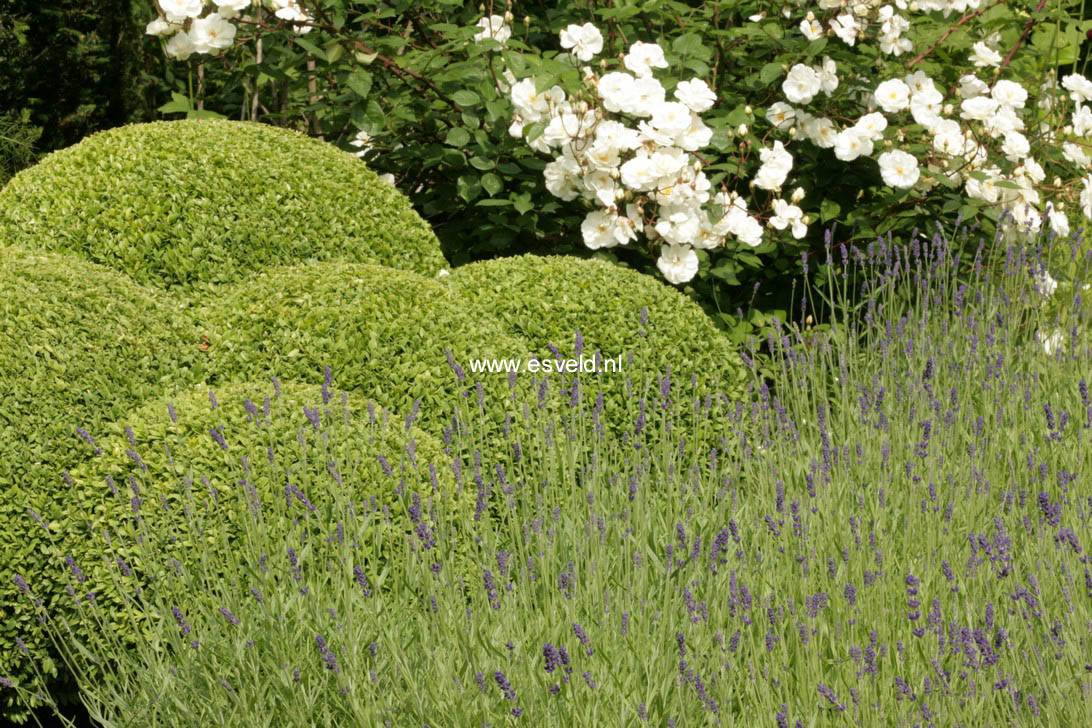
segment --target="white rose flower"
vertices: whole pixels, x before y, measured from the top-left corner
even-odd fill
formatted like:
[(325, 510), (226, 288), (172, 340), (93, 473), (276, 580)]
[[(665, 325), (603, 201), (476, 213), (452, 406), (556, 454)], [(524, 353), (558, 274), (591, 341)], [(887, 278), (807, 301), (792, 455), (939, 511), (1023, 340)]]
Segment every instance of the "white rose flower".
[(629, 52), (624, 58), (624, 64), (627, 69), (637, 76), (647, 76), (652, 74), (652, 68), (666, 68), (668, 65), (662, 48), (657, 43), (647, 43), (638, 41), (631, 45)]
[(762, 164), (755, 177), (755, 185), (763, 189), (773, 190), (781, 187), (793, 165), (793, 159), (791, 154), (785, 150), (781, 141), (775, 141), (772, 149), (760, 148), (759, 153)]
[(603, 36), (597, 27), (590, 22), (580, 26), (574, 24), (566, 27), (560, 34), (560, 43), (563, 49), (571, 49), (574, 55), (581, 61), (589, 61), (603, 49)]
[(638, 155), (624, 163), (620, 169), (621, 182), (634, 191), (648, 191), (655, 187), (659, 177), (656, 167), (648, 156)]
[(900, 150), (894, 150), (880, 155), (878, 160), (883, 180), (889, 186), (899, 188), (910, 188), (919, 180), (920, 172), (917, 159), (911, 155)]
[(877, 103), (886, 113), (895, 113), (904, 110), (909, 107), (910, 99), (910, 87), (900, 79), (890, 79), (879, 84), (874, 93)]
[(362, 157), (372, 148), (371, 139), (371, 135), (366, 131), (360, 130), (349, 143), (352, 146), (356, 147), (361, 150), (353, 154), (355, 155), (353, 156)]
[(909, 86), (912, 95), (937, 92), (936, 84), (924, 71), (916, 71), (904, 77), (904, 82)]
[(676, 285), (689, 281), (696, 275), (699, 265), (697, 256), (693, 249), (688, 246), (671, 244), (662, 246), (660, 257), (657, 262), (657, 267), (669, 282)]
[(716, 100), (716, 96), (704, 80), (697, 79), (683, 81), (678, 84), (674, 91), (675, 98), (695, 112), (702, 112), (711, 108)]
[(697, 114), (691, 114), (691, 125), (674, 139), (675, 145), (684, 150), (692, 152), (696, 151), (708, 145), (711, 140), (713, 132), (711, 128), (704, 123)]
[(195, 47), (189, 35), (186, 31), (180, 31), (173, 36), (168, 41), (165, 48), (165, 52), (167, 56), (180, 60), (187, 60), (195, 51)]
[(823, 27), (813, 16), (809, 19), (802, 20), (799, 27), (802, 33), (808, 40), (813, 41), (823, 37)]
[(819, 72), (803, 64), (796, 64), (790, 70), (782, 86), (782, 90), (789, 101), (793, 103), (802, 104), (809, 103), (820, 90), (822, 85)]
[(754, 216), (744, 216), (739, 222), (733, 232), (738, 239), (745, 244), (751, 247), (756, 247), (761, 244), (763, 229), (759, 221)]
[(987, 84), (979, 79), (973, 74), (966, 74), (959, 79), (960, 87), (959, 92), (962, 98), (971, 98), (989, 93), (989, 88)]
[(779, 129), (783, 130), (787, 130), (793, 126), (798, 111), (791, 106), (783, 102), (778, 101), (772, 104), (767, 111), (765, 117), (769, 122)]
[(620, 164), (619, 157), (619, 149), (603, 142), (597, 139), (584, 153), (584, 157), (594, 169), (599, 170), (609, 171)]
[(196, 18), (200, 16), (204, 9), (204, 0), (160, 0), (159, 6), (165, 15), (168, 22), (175, 23), (180, 23), (191, 18)]
[(511, 36), (511, 28), (505, 21), (504, 17), (499, 15), (493, 15), (481, 18), (475, 26), (483, 29), (475, 35), (473, 39), (475, 42), (491, 38), (500, 44), (505, 45), (507, 41)]
[(1092, 101), (1092, 82), (1080, 74), (1071, 74), (1063, 77), (1062, 81), (1062, 85), (1065, 89), (1070, 91), (1070, 96), (1073, 101), (1077, 103)]
[(605, 207), (610, 208), (616, 201), (617, 186), (613, 177), (608, 170), (594, 170), (585, 174), (583, 178), (583, 184), (585, 192), (585, 197), (592, 197)]
[(646, 117), (650, 116), (652, 109), (665, 101), (666, 93), (661, 83), (650, 75), (636, 78), (634, 82), (635, 96), (633, 100), (633, 104), (627, 111), (637, 116)]
[[(1053, 232), (1058, 236), (1068, 236), (1070, 231), (1068, 219), (1063, 212), (1054, 208), (1053, 204), (1048, 203), (1047, 215)], [(1048, 295), (1052, 294), (1057, 284), (1044, 270), (1046, 278), (1046, 283), (1045, 288), (1049, 289)]]
[(578, 164), (572, 159), (568, 157), (561, 157), (546, 165), (543, 171), (546, 187), (549, 192), (560, 199), (567, 201), (575, 200), (580, 195), (580, 191), (576, 188), (576, 183), (582, 173)]
[(873, 149), (871, 140), (857, 128), (849, 128), (837, 133), (833, 147), (836, 158), (843, 161), (852, 161), (863, 155), (868, 156)]
[(985, 42), (979, 41), (972, 46), (972, 62), (977, 67), (999, 67), (1002, 60), (1001, 55), (987, 46)]
[(232, 46), (236, 32), (236, 26), (217, 14), (213, 13), (193, 21), (189, 33), (196, 53), (201, 53), (216, 56), (223, 50)]
[(839, 80), (837, 74), (837, 67), (835, 61), (824, 55), (822, 65), (816, 69), (820, 79), (821, 89), (826, 95), (832, 94), (837, 88), (839, 84)]
[(600, 78), (597, 88), (605, 109), (614, 113), (625, 112), (625, 110), (633, 107), (638, 94), (633, 76), (623, 72), (612, 72), (604, 75)]
[(821, 148), (831, 148), (835, 145), (837, 137), (837, 132), (833, 123), (830, 119), (824, 118), (812, 118), (803, 124), (804, 134), (817, 146)]
[(636, 131), (615, 120), (602, 120), (595, 128), (595, 143), (622, 150), (631, 150), (640, 146), (639, 136)]
[(1000, 104), (1013, 108), (1024, 108), (1028, 95), (1027, 91), (1018, 83), (1008, 80), (998, 80), (991, 93), (992, 97)]
[(1045, 354), (1049, 356), (1064, 343), (1065, 337), (1064, 332), (1060, 330), (1056, 330), (1050, 337), (1046, 337), (1041, 331), (1037, 333), (1037, 337), (1041, 341)]
[(853, 128), (860, 132), (872, 141), (877, 141), (882, 140), (884, 131), (888, 125), (886, 118), (878, 112), (874, 112), (865, 115), (860, 118)]
[(603, 211), (593, 211), (588, 213), (581, 225), (581, 230), (584, 242), (587, 247), (594, 250), (613, 246), (617, 244), (614, 233), (616, 216)]
[(851, 14), (845, 13), (838, 16), (830, 22), (830, 27), (841, 40), (851, 47), (855, 45), (858, 29), (858, 25), (856, 20)]
[(1030, 151), (1030, 144), (1024, 135), (1016, 131), (1010, 131), (1004, 135), (1004, 141), (1001, 150), (1010, 161), (1018, 161), (1024, 158)]
[(998, 103), (995, 99), (985, 96), (977, 96), (962, 101), (960, 106), (961, 110), (960, 118), (974, 120), (984, 120), (996, 113), (998, 107)]
[(693, 247), (700, 249), (712, 249), (718, 246), (723, 242), (723, 238), (716, 234), (712, 226), (706, 222), (700, 226), (696, 237), (692, 243)]
[(769, 220), (769, 224), (777, 229), (782, 230), (791, 225), (793, 238), (800, 239), (807, 233), (807, 226), (802, 222), (803, 212), (798, 206), (789, 203), (782, 199), (776, 199), (773, 204), (774, 214)]
[(157, 18), (149, 22), (146, 27), (146, 35), (161, 36), (167, 34), (172, 30), (172, 26), (162, 17), (157, 17)]
[(670, 243), (676, 245), (689, 245), (698, 235), (701, 224), (701, 210), (682, 205), (671, 205), (660, 210), (660, 219), (655, 226), (657, 233)]
[(1071, 118), (1071, 124), (1073, 128), (1073, 133), (1080, 136), (1085, 136), (1092, 128), (1092, 110), (1081, 104), (1077, 104)]
[(1082, 168), (1088, 167), (1090, 160), (1082, 148), (1078, 145), (1067, 142), (1062, 144), (1063, 156), (1070, 162)]
[(656, 129), (666, 134), (675, 135), (682, 133), (691, 126), (691, 111), (685, 104), (676, 102), (664, 102), (655, 106), (652, 110), (651, 124)]
[(252, 0), (215, 0), (217, 7), (216, 13), (227, 19), (238, 18), (242, 11), (246, 9), (252, 5)]
[(1045, 177), (1045, 172), (1039, 163), (1032, 157), (1028, 157), (1023, 161), (1023, 166), (1028, 177), (1035, 184), (1041, 183)]

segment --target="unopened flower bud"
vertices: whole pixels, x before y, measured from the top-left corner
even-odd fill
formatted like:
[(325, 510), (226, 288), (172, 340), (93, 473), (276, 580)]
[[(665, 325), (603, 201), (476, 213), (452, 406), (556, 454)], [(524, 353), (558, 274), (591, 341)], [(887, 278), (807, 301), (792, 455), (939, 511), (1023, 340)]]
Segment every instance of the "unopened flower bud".
[(586, 101), (582, 101), (577, 102), (576, 108), (577, 112), (582, 115), (586, 113), (589, 107)]
[(751, 106), (747, 105), (746, 107), (745, 105), (745, 112), (748, 116), (753, 114), (753, 110)]
[(484, 3), (480, 4), (479, 5), (479, 9), (478, 7), (480, 13), (484, 14), (486, 10)]
[(504, 21), (508, 24), (512, 24), (514, 20), (514, 16), (512, 12), (506, 11), (504, 15)]
[(610, 174), (611, 178), (615, 180), (619, 179), (620, 175), (619, 169), (616, 167), (610, 170)]
[(531, 23), (531, 19), (529, 15), (525, 15), (523, 21), (526, 26), (529, 26)]
[(804, 224), (806, 225), (810, 224), (810, 215), (806, 214), (805, 214), (801, 219)]
[(624, 199), (626, 192), (624, 188), (619, 188), (615, 190), (615, 196), (614, 194), (616, 200), (620, 200)]
[(952, 115), (954, 108), (953, 104), (949, 103), (943, 106), (942, 110), (943, 114), (948, 115)]
[(692, 166), (695, 172), (700, 172), (702, 168), (702, 164), (700, 160), (698, 160), (694, 162)]
[(791, 197), (791, 201), (794, 205), (805, 197), (805, 190), (801, 187), (797, 187), (793, 192)]
[(1059, 212), (1064, 211), (1065, 207), (1065, 203), (1060, 201), (1057, 205), (1057, 209)]
[(748, 128), (746, 124), (740, 124), (737, 130), (740, 135), (746, 135), (748, 132)]
[(788, 132), (789, 136), (793, 138), (797, 135), (798, 131), (797, 127), (795, 126), (794, 126), (790, 128)]
[(1061, 186), (1062, 182), (1061, 178), (1058, 176), (1056, 176), (1053, 181), (1053, 185), (1057, 187), (1057, 186)]

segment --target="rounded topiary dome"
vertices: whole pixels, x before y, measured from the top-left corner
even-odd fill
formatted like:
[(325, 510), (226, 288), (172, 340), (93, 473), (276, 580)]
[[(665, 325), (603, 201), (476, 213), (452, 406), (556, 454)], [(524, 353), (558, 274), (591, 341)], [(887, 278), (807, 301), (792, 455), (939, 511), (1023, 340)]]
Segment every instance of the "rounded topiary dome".
[[(403, 589), (405, 541), (419, 538), (409, 515), (416, 494), (427, 536), (435, 540), (423, 557), (443, 561), (445, 579), (468, 578), (471, 537), (452, 534), (451, 524), (465, 523), (475, 504), (472, 492), (457, 492), (452, 465), (438, 440), (357, 396), (290, 381), (270, 383), (237, 383), (189, 388), (148, 403), (101, 429), (97, 450), (84, 449), (84, 461), (71, 470), (65, 501), (55, 511), (42, 513), (54, 534), (50, 540), (37, 524), (19, 514), (0, 513), (0, 531), (14, 531), (35, 542), (35, 558), (19, 560), (0, 588), (0, 613), (6, 614), (0, 640), (0, 674), (30, 678), (29, 665), (21, 661), (13, 640), (18, 635), (37, 651), (51, 644), (30, 600), (13, 585), (17, 573), (53, 616), (65, 615), (77, 637), (89, 644), (96, 630), (107, 629), (125, 639), (135, 636), (119, 589), (188, 588), (163, 581), (175, 557), (181, 570), (244, 596), (252, 585), (269, 595), (276, 579), (295, 591), (285, 552), (291, 546), (301, 551), (301, 568), (319, 571), (320, 578), (342, 578), (354, 587), (354, 566), (361, 566), (373, 589)], [(100, 624), (81, 619), (66, 591), (67, 557), (72, 559), (87, 579), (78, 588), (94, 593)], [(268, 572), (252, 538), (262, 538), (260, 528), (269, 534)], [(149, 562), (135, 543), (140, 532), (155, 558)], [(427, 562), (415, 566), (432, 580)], [(337, 575), (327, 571), (341, 556)], [(390, 520), (380, 537), (379, 523)]]
[(577, 330), (582, 337), (583, 356), (592, 357), (597, 351), (606, 359), (621, 360), (620, 373), (606, 371), (593, 375), (593, 384), (612, 394), (615, 409), (624, 409), (628, 379), (632, 388), (659, 387), (669, 367), (671, 390), (689, 397), (692, 375), (698, 375), (698, 392), (741, 400), (749, 375), (733, 343), (720, 333), (699, 306), (674, 289), (649, 276), (604, 261), (568, 257), (527, 255), (472, 263), (455, 269), (445, 281), (481, 315), (490, 317), (510, 333), (523, 339), (538, 357), (551, 358), (551, 346), (558, 348), (562, 357), (573, 357)]
[(112, 421), (139, 404), (175, 386), (183, 386), (203, 379), (205, 357), (200, 336), (185, 307), (161, 291), (136, 284), (122, 274), (71, 256), (29, 251), (13, 247), (0, 249), (0, 402), (0, 487), (7, 493), (31, 493), (60, 485), (59, 472), (74, 461), (78, 426), (93, 434), (102, 423)]
[[(92, 447), (77, 435), (78, 426), (94, 438), (104, 425), (172, 387), (189, 385), (203, 378), (204, 355), (199, 333), (185, 309), (161, 291), (140, 285), (119, 273), (75, 257), (0, 247), (0, 420), (0, 552), (5, 556), (0, 562), (0, 674), (4, 674), (3, 660), (14, 654), (13, 641), (19, 634), (10, 618), (13, 568), (40, 560), (45, 534), (26, 516), (29, 507), (48, 518), (71, 497), (61, 474)], [(10, 694), (0, 695), (0, 716), (10, 711)]]
[(255, 379), (271, 372), (305, 381), (320, 382), (324, 366), (332, 367), (339, 387), (357, 392), (399, 412), (411, 413), (419, 399), (419, 425), (436, 436), (442, 434), (459, 405), (477, 407), (475, 381), (481, 381), (486, 410), (495, 422), (503, 418), (510, 386), (506, 372), (473, 372), (473, 359), (526, 358), (526, 346), (486, 317), (472, 313), (464, 301), (446, 286), (416, 274), (378, 266), (341, 263), (319, 263), (270, 269), (226, 289), (199, 314), (210, 341), (211, 368), (219, 380)]
[(268, 265), (334, 259), (381, 264), (432, 276), (447, 266), (431, 228), (413, 210), (407, 198), (347, 152), (298, 132), (256, 123), (220, 120), (187, 120), (130, 125), (94, 134), (69, 148), (50, 154), (36, 165), (16, 175), (0, 193), (0, 240), (27, 248), (66, 251), (129, 273), (138, 282), (185, 288), (232, 281)]

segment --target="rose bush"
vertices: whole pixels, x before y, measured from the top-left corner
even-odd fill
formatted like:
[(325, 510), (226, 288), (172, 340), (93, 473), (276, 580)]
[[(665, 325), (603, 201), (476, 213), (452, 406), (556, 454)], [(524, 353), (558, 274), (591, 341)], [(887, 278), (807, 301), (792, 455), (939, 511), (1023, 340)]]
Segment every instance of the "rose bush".
[[(1078, 224), (1091, 205), (1081, 141), (1088, 127), (1092, 83), (1073, 71), (1087, 22), (1075, 21), (1075, 3), (857, 2), (777, 7), (763, 1), (722, 8), (615, 1), (610, 7), (538, 10), (518, 22), (509, 8), (450, 1), (423, 10), (418, 3), (391, 1), (382, 10), (343, 0), (230, 8), (220, 18), (238, 11), (234, 51), (240, 55), (222, 86), (240, 94), (244, 108), (262, 84), (280, 84), (299, 99), (293, 108), (316, 131), (347, 145), (362, 130), (372, 139), (364, 160), (392, 175), (435, 226), (456, 264), (500, 252), (521, 252), (540, 243), (555, 252), (575, 249), (561, 241), (606, 241), (602, 216), (610, 213), (578, 199), (560, 201), (543, 188), (540, 173), (548, 167), (506, 133), (516, 110), (510, 96), (517, 83), (532, 78), (536, 94), (561, 89), (570, 103), (589, 103), (589, 112), (625, 80), (662, 72), (664, 90), (680, 103), (717, 100), (701, 120), (711, 130), (701, 168), (722, 202), (743, 202), (763, 230), (754, 247), (744, 237), (707, 249), (667, 250), (668, 266), (682, 277), (697, 269), (687, 288), (740, 340), (763, 329), (770, 317), (753, 309), (743, 314), (754, 283), (769, 282), (758, 306), (783, 319), (792, 302), (787, 279), (796, 274), (802, 253), (819, 250), (820, 225), (838, 220), (835, 242), (869, 240), (962, 215), (992, 234), (1002, 205), (1015, 206), (1018, 219), (1035, 231), (1047, 212), (1047, 225), (1060, 232)], [(661, 257), (661, 243), (631, 239), (610, 254), (644, 270)], [(193, 23), (225, 5), (203, 5), (197, 18), (174, 22), (193, 36)], [(220, 111), (238, 114), (239, 95), (224, 94)], [(265, 43), (259, 60), (254, 39)], [(795, 189), (789, 201), (779, 189)]]

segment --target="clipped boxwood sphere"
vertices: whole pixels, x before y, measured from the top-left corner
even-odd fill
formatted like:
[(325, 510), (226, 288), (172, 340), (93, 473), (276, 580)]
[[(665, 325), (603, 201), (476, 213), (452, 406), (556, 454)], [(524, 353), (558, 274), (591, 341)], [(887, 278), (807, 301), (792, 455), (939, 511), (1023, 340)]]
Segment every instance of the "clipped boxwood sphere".
[[(503, 420), (509, 393), (509, 378), (503, 373), (472, 373), (470, 359), (527, 358), (525, 345), (484, 316), (474, 315), (462, 299), (442, 284), (412, 273), (377, 266), (341, 263), (318, 263), (274, 269), (258, 274), (226, 290), (202, 310), (201, 317), (210, 339), (211, 368), (218, 379), (257, 379), (273, 372), (304, 381), (321, 382), (325, 365), (337, 373), (337, 386), (357, 392), (398, 412), (411, 413), (420, 399), (419, 425), (434, 435), (441, 435), (458, 408), (477, 407), (476, 382), (481, 381), (485, 407), (493, 422)], [(455, 366), (448, 361), (449, 350)]]
[(123, 271), (142, 283), (190, 289), (210, 283), (230, 282), (265, 266), (331, 259), (376, 263), (433, 275), (447, 266), (431, 228), (414, 212), (407, 198), (352, 156), (327, 143), (290, 130), (255, 123), (220, 120), (185, 120), (131, 125), (97, 133), (21, 172), (0, 192), (0, 240), (27, 248), (67, 251)]
[(491, 318), (510, 333), (523, 339), (538, 358), (554, 359), (550, 346), (556, 347), (563, 359), (575, 358), (576, 330), (581, 333), (584, 357), (593, 358), (596, 352), (620, 365), (620, 370), (583, 374), (581, 380), (605, 392), (607, 418), (618, 422), (621, 414), (632, 420), (633, 403), (625, 382), (629, 379), (634, 392), (658, 392), (669, 366), (672, 396), (691, 397), (692, 374), (698, 377), (697, 395), (723, 395), (717, 399), (741, 400), (749, 375), (734, 345), (720, 333), (699, 306), (674, 289), (642, 273), (602, 261), (570, 257), (525, 255), (473, 263), (457, 268), (444, 280), (480, 314)]
[(81, 444), (75, 428), (82, 427), (93, 435), (98, 427), (169, 388), (202, 380), (204, 363), (200, 335), (185, 308), (160, 291), (135, 284), (121, 273), (69, 256), (6, 248), (0, 250), (0, 402), (0, 482), (7, 493), (29, 494), (59, 483), (58, 473), (73, 462), (75, 448)]
[[(200, 350), (200, 335), (185, 309), (158, 290), (138, 285), (122, 274), (75, 257), (4, 247), (0, 252), (0, 428), (0, 553), (5, 554), (0, 565), (0, 675), (17, 633), (17, 625), (9, 618), (14, 589), (11, 567), (38, 559), (44, 536), (25, 513), (30, 507), (45, 515), (56, 512), (70, 496), (61, 474), (93, 448), (76, 434), (79, 426), (94, 438), (106, 424), (166, 390), (203, 380), (204, 354)], [(0, 692), (0, 715), (9, 710), (14, 693)]]
[[(286, 549), (298, 550), (301, 569), (336, 570), (329, 578), (342, 578), (356, 591), (354, 566), (361, 566), (372, 589), (407, 590), (405, 579), (424, 584), (436, 578), (428, 566), (442, 560), (442, 578), (468, 577), (471, 535), (452, 531), (453, 519), (465, 525), (475, 503), (471, 492), (457, 492), (451, 463), (439, 441), (356, 395), (325, 390), (319, 386), (279, 380), (273, 383), (237, 383), (189, 388), (149, 403), (103, 428), (99, 449), (70, 471), (71, 484), (62, 508), (44, 516), (55, 536), (15, 563), (15, 572), (29, 584), (30, 598), (5, 583), (0, 606), (8, 615), (0, 648), (0, 674), (29, 679), (28, 664), (16, 660), (15, 635), (37, 649), (50, 644), (30, 599), (40, 598), (52, 616), (64, 615), (83, 640), (102, 628), (134, 637), (117, 584), (130, 594), (138, 586), (147, 591), (162, 579), (173, 579), (169, 560), (177, 558), (183, 572), (204, 575), (185, 589), (212, 594), (221, 582), (245, 596), (252, 585), (267, 593), (276, 579), (289, 594), (297, 591)], [(76, 582), (78, 599), (93, 590), (102, 626), (80, 615), (65, 588), (73, 572), (66, 558), (71, 558), (87, 581)], [(247, 550), (245, 533), (259, 529), (257, 514), (273, 540), (266, 559)], [(437, 544), (424, 548), (409, 514), (416, 493), (420, 507), (417, 517)], [(407, 539), (420, 553), (412, 578), (406, 575)], [(156, 558), (144, 560), (133, 536), (143, 533)], [(235, 564), (240, 556), (252, 566), (249, 577)], [(351, 544), (346, 534), (365, 534)], [(190, 518), (200, 519), (198, 528), (187, 526)], [(389, 519), (382, 538), (377, 525)], [(344, 564), (330, 566), (348, 554)]]

